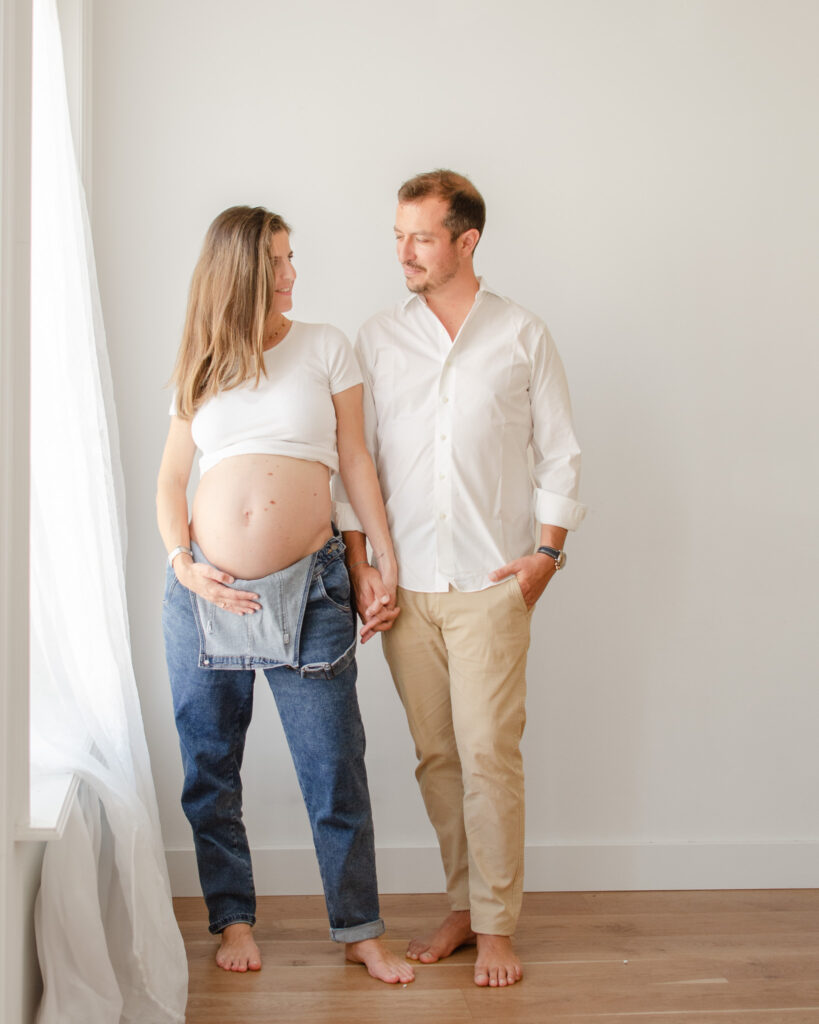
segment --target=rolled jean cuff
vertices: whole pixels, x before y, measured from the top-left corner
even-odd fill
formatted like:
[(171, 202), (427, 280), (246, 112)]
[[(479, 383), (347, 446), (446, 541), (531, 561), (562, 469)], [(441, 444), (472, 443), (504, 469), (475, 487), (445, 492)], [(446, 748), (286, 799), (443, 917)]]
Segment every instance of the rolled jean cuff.
[(382, 919), (378, 918), (375, 921), (347, 928), (330, 928), (330, 936), (332, 940), (337, 942), (352, 943), (374, 938), (379, 936), (385, 932), (385, 925)]
[(227, 927), (233, 924), (240, 923), (245, 923), (251, 926), (255, 926), (256, 920), (255, 915), (248, 913), (232, 913), (221, 918), (209, 925), (209, 931), (213, 934), (219, 934)]

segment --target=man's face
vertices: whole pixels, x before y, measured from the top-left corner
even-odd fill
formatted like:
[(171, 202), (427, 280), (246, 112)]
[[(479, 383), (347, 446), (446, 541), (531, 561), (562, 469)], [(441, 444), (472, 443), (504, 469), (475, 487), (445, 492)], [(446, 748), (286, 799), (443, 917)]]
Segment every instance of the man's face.
[(395, 230), (397, 255), (403, 269), (409, 290), (416, 293), (429, 294), (451, 281), (458, 273), (461, 267), (457, 246), (451, 239), (449, 230), (442, 225), (448, 210), (447, 202), (436, 197), (428, 197), (417, 202), (399, 203), (396, 217)]

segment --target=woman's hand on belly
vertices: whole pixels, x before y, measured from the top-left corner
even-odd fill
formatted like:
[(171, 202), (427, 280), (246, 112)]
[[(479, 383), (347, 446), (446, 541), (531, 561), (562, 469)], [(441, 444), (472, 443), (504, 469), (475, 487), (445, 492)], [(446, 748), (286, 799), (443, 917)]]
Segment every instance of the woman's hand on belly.
[(206, 600), (238, 615), (250, 614), (260, 609), (258, 594), (230, 587), (226, 585), (234, 582), (234, 577), (206, 563), (195, 563), (190, 559), (180, 555), (175, 561), (174, 567), (177, 577), (181, 584)]

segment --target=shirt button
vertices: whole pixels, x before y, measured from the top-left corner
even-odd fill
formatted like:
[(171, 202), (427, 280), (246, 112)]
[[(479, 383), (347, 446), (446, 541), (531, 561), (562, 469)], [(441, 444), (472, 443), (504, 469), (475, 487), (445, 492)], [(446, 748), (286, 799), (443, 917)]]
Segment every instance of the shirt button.
[(443, 480), (444, 479), (446, 478), (446, 474), (442, 473), (439, 474), (439, 479)]
[(445, 512), (441, 512), (443, 513), (440, 513), (440, 519), (444, 520), (447, 518), (447, 514)]
[(448, 403), (449, 399), (446, 395), (442, 399), (443, 403)]
[(446, 440), (447, 436), (446, 434), (442, 434), (441, 433), (440, 438), (442, 441)]

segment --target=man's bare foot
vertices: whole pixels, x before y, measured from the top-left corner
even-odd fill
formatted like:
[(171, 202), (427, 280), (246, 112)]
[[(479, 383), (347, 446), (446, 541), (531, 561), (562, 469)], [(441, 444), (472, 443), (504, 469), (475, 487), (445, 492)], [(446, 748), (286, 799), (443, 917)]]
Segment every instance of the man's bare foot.
[(411, 966), (387, 949), (379, 938), (374, 938), (346, 944), (346, 957), (349, 961), (365, 965), (370, 975), (377, 979), (391, 984), (402, 983), (406, 984), (414, 980), (414, 971)]
[(483, 987), (500, 987), (511, 986), (521, 979), (523, 975), (522, 965), (513, 948), (511, 938), (506, 936), (478, 933), (477, 938), (478, 953), (474, 973), (474, 984)]
[(216, 955), (216, 964), (224, 970), (238, 972), (257, 971), (261, 969), (261, 959), (258, 947), (252, 936), (252, 930), (250, 924), (240, 922), (227, 926), (221, 933), (221, 944)]
[(429, 940), (414, 939), (410, 942), (406, 956), (410, 959), (429, 964), (448, 956), (461, 946), (474, 944), (476, 936), (471, 927), (471, 919), (470, 910), (452, 911), (437, 929)]

